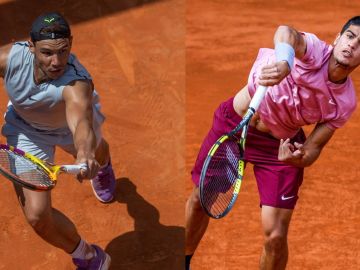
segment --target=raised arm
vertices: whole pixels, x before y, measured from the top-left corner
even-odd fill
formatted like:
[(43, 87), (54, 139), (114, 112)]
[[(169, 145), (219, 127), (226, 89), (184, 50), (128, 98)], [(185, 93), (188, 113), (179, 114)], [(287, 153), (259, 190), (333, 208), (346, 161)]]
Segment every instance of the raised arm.
[(12, 44), (10, 44), (2, 47), (0, 47), (0, 77), (2, 77), (3, 78), (5, 74), (5, 71), (7, 63), (8, 56), (12, 46)]
[(279, 26), (274, 35), (274, 43), (276, 58), (276, 62), (272, 63), (263, 67), (261, 75), (259, 77), (259, 84), (266, 86), (272, 86), (278, 84), (290, 73), (293, 66), (294, 58), (302, 59), (306, 52), (306, 41), (303, 35), (294, 29), (288, 26)]
[(88, 81), (75, 81), (70, 85), (65, 87), (63, 94), (66, 106), (66, 116), (69, 127), (73, 135), (75, 147), (77, 151), (77, 163), (86, 163), (89, 169), (86, 175), (80, 175), (84, 178), (94, 178), (99, 168), (99, 163), (95, 160), (96, 142), (96, 138), (93, 129), (92, 95), (93, 89), (92, 83)]
[(333, 135), (335, 131), (329, 128), (324, 124), (317, 124), (313, 131), (311, 133), (306, 140), (304, 144), (295, 143), (291, 144), (289, 139), (281, 140), (280, 143), (278, 157), (279, 160), (284, 162), (298, 167), (305, 167), (309, 166), (316, 161), (320, 154), (322, 149), (327, 143)]
[(288, 26), (279, 26), (275, 33), (274, 38), (274, 44), (275, 48), (280, 43), (286, 43), (290, 45), (294, 50), (296, 58), (301, 59), (305, 55), (306, 51), (306, 42), (303, 35), (293, 28), (292, 28)]

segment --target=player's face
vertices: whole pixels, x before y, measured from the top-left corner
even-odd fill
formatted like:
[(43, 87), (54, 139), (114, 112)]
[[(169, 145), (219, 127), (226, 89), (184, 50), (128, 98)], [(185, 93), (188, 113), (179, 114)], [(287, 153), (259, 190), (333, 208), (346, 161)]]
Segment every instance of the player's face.
[(35, 64), (40, 70), (47, 79), (57, 79), (63, 75), (65, 71), (66, 66), (71, 50), (71, 46), (72, 38), (63, 38), (61, 39), (53, 39), (37, 41), (34, 45), (30, 47), (35, 56)]
[(350, 25), (348, 29), (340, 36), (336, 39), (334, 45), (335, 45), (334, 50), (334, 56), (337, 62), (343, 66), (349, 68), (353, 68), (357, 67), (360, 63), (360, 26), (354, 25)]

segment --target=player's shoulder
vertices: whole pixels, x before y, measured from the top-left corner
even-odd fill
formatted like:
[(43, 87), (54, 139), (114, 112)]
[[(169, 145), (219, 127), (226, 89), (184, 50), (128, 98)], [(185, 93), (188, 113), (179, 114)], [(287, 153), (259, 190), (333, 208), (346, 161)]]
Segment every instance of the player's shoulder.
[(321, 45), (321, 47), (325, 47), (329, 46), (326, 41), (325, 41), (314, 33), (306, 32), (300, 32), (301, 35), (304, 39), (307, 45), (307, 47), (312, 46), (310, 47), (315, 47), (315, 48)]
[(74, 80), (91, 80), (91, 76), (90, 74), (84, 66), (84, 65), (81, 64), (79, 60), (76, 56), (75, 54), (71, 53), (68, 60), (67, 65), (67, 69), (65, 75), (65, 76), (74, 77)]
[(0, 46), (0, 52), (1, 56), (6, 55), (8, 55), (14, 44), (12, 42), (11, 44), (7, 44), (2, 46)]
[(90, 74), (83, 65), (79, 62), (77, 58), (74, 54), (70, 54), (67, 64), (65, 72), (61, 77), (56, 80), (52, 81), (52, 84), (60, 87), (69, 86), (73, 85), (73, 82), (80, 81), (91, 81), (92, 79), (91, 75)]
[(7, 45), (8, 47), (8, 54), (14, 55), (30, 53), (29, 47), (30, 47), (28, 42), (26, 41), (18, 41)]
[(8, 57), (11, 49), (13, 45), (14, 44), (6, 44), (8, 45), (1, 46), (0, 49), (0, 76), (3, 77), (5, 73), (5, 71), (7, 64)]
[(305, 41), (304, 46), (304, 53), (301, 58), (295, 59), (296, 64), (295, 66), (309, 70), (317, 70), (323, 66), (328, 60), (332, 50), (332, 47), (323, 40), (319, 38), (316, 34), (307, 32), (299, 32)]
[(70, 82), (64, 87), (64, 89), (62, 95), (65, 101), (66, 102), (77, 101), (81, 100), (85, 101), (87, 100), (88, 101), (92, 100), (93, 85), (92, 81), (88, 80), (75, 80)]
[(5, 45), (1, 47), (0, 48), (0, 63), (1, 75), (4, 76), (5, 70), (9, 67), (7, 66), (17, 67), (23, 65), (23, 63), (31, 63), (32, 61), (32, 55), (29, 49), (29, 43), (25, 41), (19, 41), (9, 44)]

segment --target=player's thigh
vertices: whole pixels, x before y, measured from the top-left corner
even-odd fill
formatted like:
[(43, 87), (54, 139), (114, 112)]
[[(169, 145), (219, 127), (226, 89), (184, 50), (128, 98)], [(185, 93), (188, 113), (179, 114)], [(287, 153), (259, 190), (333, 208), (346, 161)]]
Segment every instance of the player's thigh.
[(264, 206), (270, 206), (275, 208), (290, 209), (294, 209), (299, 198), (298, 193), (303, 180), (303, 168), (300, 168), (284, 164), (276, 164), (280, 162), (275, 160), (274, 162), (269, 164), (262, 162), (254, 162), (254, 172), (257, 182), (260, 199), (260, 204)]
[(238, 125), (242, 119), (235, 111), (233, 105), (233, 98), (231, 98), (226, 101), (220, 104), (214, 113), (212, 125), (208, 133), (203, 141), (196, 160), (193, 168), (191, 172), (193, 183), (194, 181), (195, 186), (199, 186), (199, 182), (202, 168), (209, 151), (215, 142), (223, 135), (229, 132), (236, 127), (237, 123)]
[[(286, 164), (278, 160), (278, 154), (279, 140), (266, 133), (259, 131), (252, 127), (249, 128), (245, 154), (245, 159), (254, 165), (254, 172), (258, 187), (260, 198), (260, 204), (277, 208), (294, 209), (299, 198), (298, 193), (303, 180), (304, 169)], [(296, 137), (296, 141), (302, 141), (303, 132), (301, 130)]]
[(14, 184), (14, 188), (21, 207), (25, 215), (29, 221), (40, 219), (42, 216), (46, 215), (50, 212), (51, 208), (51, 191), (42, 191), (40, 192), (27, 189), (18, 184)]
[(20, 149), (25, 152), (26, 152), (43, 160), (48, 160), (46, 161), (53, 162), (54, 160), (54, 156), (55, 150), (54, 146), (49, 144), (44, 140), (39, 139), (36, 137), (33, 138), (32, 135), (19, 132), (19, 133), (12, 135), (10, 135), (6, 136), (7, 142), (10, 145)]
[(275, 236), (286, 237), (291, 219), (292, 217), (293, 210), (291, 209), (277, 208), (269, 206), (262, 206), (261, 213), (261, 217), (262, 225), (265, 236)]

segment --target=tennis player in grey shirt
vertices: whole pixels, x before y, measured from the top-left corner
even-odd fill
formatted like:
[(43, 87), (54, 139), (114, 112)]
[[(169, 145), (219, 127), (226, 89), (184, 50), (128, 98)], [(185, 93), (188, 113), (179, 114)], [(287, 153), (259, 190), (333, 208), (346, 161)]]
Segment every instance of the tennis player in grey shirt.
[[(27, 42), (18, 42), (0, 48), (0, 75), (4, 80), (5, 86), (9, 99), (2, 135), (6, 137), (7, 143), (42, 159), (53, 162), (55, 147), (60, 147), (75, 157), (77, 163), (86, 163), (88, 168), (77, 177), (81, 179), (91, 179), (92, 186), (97, 199), (105, 203), (113, 200), (115, 188), (115, 178), (111, 163), (108, 144), (101, 135), (101, 126), (105, 119), (100, 110), (99, 98), (96, 92), (90, 75), (71, 52), (72, 39), (70, 27), (65, 18), (58, 13), (48, 13), (40, 16), (33, 23), (30, 34), (31, 40)], [(81, 238), (72, 222), (63, 214), (51, 206), (51, 191), (38, 192), (16, 186), (14, 187), (24, 214), (28, 222), (39, 236), (50, 244), (63, 250), (72, 256), (74, 264), (80, 269), (108, 269), (110, 262), (110, 257), (98, 245), (91, 245)]]

